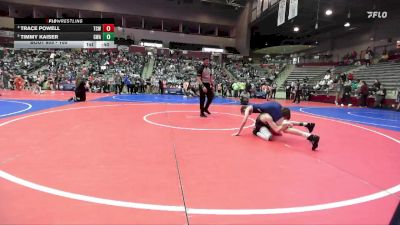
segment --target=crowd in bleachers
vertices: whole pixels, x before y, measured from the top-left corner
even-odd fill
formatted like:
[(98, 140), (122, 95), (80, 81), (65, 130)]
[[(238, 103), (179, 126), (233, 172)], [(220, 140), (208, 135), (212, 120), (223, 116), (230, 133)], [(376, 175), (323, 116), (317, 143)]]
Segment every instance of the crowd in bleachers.
[[(177, 89), (181, 90), (184, 95), (189, 97), (192, 96), (198, 96), (199, 92), (197, 80), (197, 70), (200, 66), (202, 64), (202, 60), (198, 59), (176, 58), (169, 58), (161, 56), (156, 58), (152, 79), (154, 83), (158, 82), (159, 86), (158, 89), (159, 93), (163, 93), (170, 89)], [(230, 82), (230, 78), (227, 75), (223, 70), (220, 64), (214, 61), (209, 62), (211, 65), (215, 88), (214, 89), (217, 95), (225, 96), (225, 89), (226, 84)]]
[(44, 51), (22, 50), (10, 50), (5, 53), (0, 65), (0, 77), (3, 88), (20, 90), (25, 89), (29, 89), (40, 92), (43, 90), (72, 90), (77, 76), (81, 76), (86, 80), (88, 90), (92, 92), (109, 92), (114, 91), (118, 92), (118, 86), (128, 85), (128, 81), (134, 81), (138, 80), (142, 72), (145, 60), (143, 56), (124, 52), (98, 51), (64, 51)]
[(302, 67), (302, 73), (295, 72), (295, 79), (292, 78), (285, 81), (283, 85), (286, 91), (286, 99), (291, 99), (298, 102), (295, 96), (299, 93), (299, 98), (305, 100), (309, 100), (311, 96), (320, 94), (329, 96), (333, 94), (335, 97), (335, 104), (342, 106), (352, 106), (351, 98), (356, 98), (361, 107), (367, 107), (367, 98), (375, 98), (373, 107), (389, 107), (384, 105), (388, 90), (393, 90), (397, 85), (397, 99), (399, 95), (400, 88), (398, 80), (399, 76), (397, 72), (400, 68), (400, 64), (392, 62), (393, 63), (380, 63), (360, 69), (356, 66), (344, 66), (334, 67), (327, 70), (319, 75), (315, 74), (309, 79), (307, 75), (317, 70), (322, 71), (316, 67)]
[(2, 54), (2, 58), (0, 61), (0, 87), (5, 89), (14, 88), (20, 88), (23, 81), (34, 71), (38, 69), (42, 66), (48, 63), (48, 59), (50, 55), (48, 52), (38, 51), (16, 51), (12, 49), (5, 49)]
[(380, 55), (376, 54), (371, 48), (372, 47), (366, 47), (368, 48), (364, 50), (360, 53), (360, 57), (358, 57), (358, 55), (357, 51), (353, 50), (353, 51), (346, 54), (342, 57), (342, 61), (340, 63), (341, 66), (352, 65), (360, 66), (361, 65), (365, 65), (368, 67), (372, 65), (375, 58), (377, 62), (388, 62), (388, 60), (392, 57), (393, 59), (397, 51), (396, 49), (389, 51), (385, 48)]
[(240, 62), (240, 63), (231, 61), (226, 64), (226, 68), (230, 71), (235, 78), (239, 80), (244, 81), (244, 80), (255, 84), (261, 82), (266, 82), (270, 84), (272, 84), (275, 80), (284, 67), (284, 66), (278, 64), (276, 65), (271, 65), (272, 68), (267, 69), (264, 71), (256, 69), (252, 64)]
[[(88, 91), (105, 93), (109, 92), (122, 93), (165, 93), (170, 89), (175, 89), (187, 96), (197, 96), (199, 93), (197, 81), (197, 70), (202, 63), (202, 59), (156, 57), (152, 76), (145, 80), (142, 76), (144, 66), (151, 56), (144, 57), (139, 54), (120, 51), (56, 50), (51, 51), (6, 49), (0, 61), (0, 88), (20, 90), (29, 89), (39, 94), (44, 90), (73, 90), (76, 78), (80, 76), (85, 80)], [(285, 65), (274, 65), (264, 70), (258, 69), (248, 62), (227, 60), (222, 67), (219, 63), (211, 61), (215, 83), (214, 89), (217, 95), (228, 97), (240, 97), (244, 104), (250, 97), (267, 98), (274, 98), (278, 87), (275, 82), (276, 77), (283, 69)], [(353, 96), (359, 97), (362, 107), (366, 97), (375, 97), (376, 101), (375, 106), (380, 107), (386, 96), (386, 86), (376, 80), (374, 84), (368, 84), (368, 80), (356, 79), (356, 75), (344, 72), (337, 68), (328, 70), (317, 83), (311, 83), (306, 75), (303, 79), (286, 82), (282, 85), (287, 91), (287, 98), (295, 99), (295, 94), (300, 88), (302, 98), (307, 99), (316, 92), (334, 92), (336, 96), (336, 104), (343, 105), (350, 105), (348, 97)], [(228, 75), (225, 70), (229, 71), (232, 76)], [(353, 67), (342, 67), (351, 70)]]
[(276, 79), (280, 72), (284, 69), (285, 65), (283, 64), (270, 64), (268, 68), (262, 69), (258, 69), (252, 64), (248, 62), (238, 61), (234, 61), (230, 60), (226, 65), (226, 69), (234, 76), (235, 81), (227, 86), (228, 93), (232, 93), (231, 96), (235, 97), (239, 97), (244, 100), (243, 102), (249, 101), (248, 98), (256, 97), (257, 98), (275, 98), (276, 93), (277, 89)]
[[(85, 80), (88, 91), (98, 93), (105, 93), (114, 92), (118, 94), (123, 93), (159, 93), (163, 94), (172, 89), (176, 89), (187, 96), (197, 96), (199, 93), (197, 81), (197, 70), (203, 61), (198, 59), (156, 57), (153, 69), (153, 75), (146, 80), (141, 76), (144, 65), (150, 57), (119, 51), (115, 52), (111, 51), (65, 50), (59, 51), (11, 50), (6, 52), (1, 63), (0, 77), (3, 88), (20, 90), (28, 89), (40, 94), (45, 90), (72, 90), (76, 87), (74, 83), (78, 75)], [(219, 63), (211, 61), (211, 65), (213, 70), (215, 90), (216, 95), (227, 97), (260, 97), (264, 98), (275, 97), (277, 86), (274, 82), (280, 67), (271, 69), (267, 72), (256, 69), (248, 63), (227, 62), (224, 69)], [(229, 76), (225, 69), (229, 71), (233, 76)]]
[(368, 48), (360, 53), (360, 58), (358, 58), (358, 54), (357, 51), (354, 50), (345, 54), (342, 58), (342, 60), (340, 63), (341, 66), (351, 65), (355, 65), (359, 66), (363, 64), (367, 65), (365, 66), (370, 66), (372, 62), (373, 58), (375, 54), (369, 46)]
[[(367, 106), (367, 97), (374, 97), (375, 99), (374, 107), (382, 107), (386, 96), (387, 91), (385, 87), (376, 79), (373, 84), (369, 86), (365, 80), (356, 79), (356, 78), (352, 72), (345, 73), (341, 72), (335, 73), (335, 67), (327, 71), (320, 81), (315, 84), (309, 84), (307, 79), (304, 80), (301, 86), (302, 91), (304, 99), (308, 98), (313, 94), (317, 92), (321, 92), (327, 95), (332, 92), (336, 93), (335, 94), (335, 104), (343, 106), (352, 106), (350, 99), (352, 96), (358, 98), (360, 103), (360, 106), (365, 107)], [(295, 87), (295, 84), (290, 85)]]
[[(194, 93), (191, 95), (197, 95), (198, 91), (196, 80), (196, 68), (201, 62), (194, 60), (187, 60), (180, 58), (169, 58), (160, 56), (156, 58), (155, 64), (153, 68), (153, 75), (151, 79), (153, 84), (158, 84), (158, 90), (154, 88), (154, 92), (158, 92), (164, 94), (166, 90), (173, 88), (183, 90), (181, 89), (185, 88), (188, 93), (191, 90)], [(185, 87), (183, 86), (185, 82)], [(186, 82), (188, 84), (186, 87)]]

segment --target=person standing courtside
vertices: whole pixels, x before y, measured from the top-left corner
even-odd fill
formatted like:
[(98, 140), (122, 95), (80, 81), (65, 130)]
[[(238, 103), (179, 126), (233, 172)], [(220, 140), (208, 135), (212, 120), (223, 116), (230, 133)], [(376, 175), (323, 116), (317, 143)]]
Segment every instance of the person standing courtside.
[(294, 91), (295, 95), (293, 103), (295, 103), (297, 100), (298, 105), (300, 102), (300, 97), (302, 89), (301, 86), (300, 82), (297, 78), (297, 80), (294, 86)]
[[(212, 75), (212, 70), (210, 66), (210, 63), (208, 58), (204, 58), (203, 61), (203, 65), (201, 65), (197, 73), (197, 79), (199, 84), (200, 96), (200, 117), (207, 117), (204, 113), (211, 114), (208, 109), (212, 102), (214, 95), (213, 85), (214, 86)], [(207, 95), (207, 103), (204, 105), (206, 97)]]

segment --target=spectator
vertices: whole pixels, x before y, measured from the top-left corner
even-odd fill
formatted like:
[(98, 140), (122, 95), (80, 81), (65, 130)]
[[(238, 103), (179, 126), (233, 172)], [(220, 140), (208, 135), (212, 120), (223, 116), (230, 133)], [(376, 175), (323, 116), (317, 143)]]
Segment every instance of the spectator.
[(292, 80), (290, 87), (291, 85), (291, 95), (290, 99), (294, 99), (295, 95), (295, 84), (297, 84), (293, 81)]
[(300, 102), (300, 98), (302, 91), (302, 85), (301, 85), (299, 80), (297, 80), (294, 86), (294, 91), (295, 95), (293, 103), (295, 103), (297, 99), (297, 103), (299, 104)]
[(145, 80), (145, 86), (146, 84), (145, 88), (145, 92), (146, 94), (150, 94), (152, 93), (151, 91), (152, 85), (151, 78), (149, 78)]
[(133, 94), (134, 92), (136, 95), (137, 91), (136, 80), (134, 76), (131, 75), (126, 77), (126, 81), (124, 82), (127, 87), (128, 91), (129, 94)]
[(121, 94), (123, 89), (123, 83), (121, 75), (119, 73), (115, 73), (114, 77), (115, 83), (115, 94)]
[(373, 84), (373, 90), (374, 92), (378, 92), (379, 91), (381, 87), (381, 82), (380, 84), (379, 80), (376, 79)]
[(3, 71), (3, 87), (4, 89), (8, 89), (10, 88), (9, 84), (10, 78), (10, 74), (7, 72)]
[(326, 81), (330, 79), (331, 77), (331, 75), (330, 70), (328, 70), (324, 77), (324, 81), (325, 79)]
[(357, 91), (359, 89), (359, 85), (361, 85), (361, 83), (359, 79), (355, 80), (353, 80), (352, 83), (352, 89), (353, 91)]
[(399, 111), (400, 111), (400, 87), (397, 87), (397, 96), (396, 100), (397, 106), (396, 110)]
[(237, 83), (239, 84), (239, 95), (240, 97), (241, 93), (245, 91), (246, 87), (246, 83), (242, 82)]
[(164, 94), (167, 88), (167, 81), (165, 80), (162, 81), (163, 94)]
[(341, 79), (343, 83), (345, 83), (347, 79), (347, 74), (346, 73), (342, 73), (341, 75), (340, 73), (339, 79)]
[(364, 58), (366, 66), (369, 67), (371, 64), (372, 52), (370, 48), (371, 47), (368, 47), (365, 53)]
[(240, 98), (241, 105), (247, 105), (249, 104), (250, 94), (248, 91), (245, 91), (241, 93)]
[(218, 96), (222, 96), (223, 91), (222, 84), (223, 83), (218, 83), (216, 86), (216, 88), (217, 92), (216, 92)]
[(15, 89), (19, 91), (23, 90), (24, 88), (25, 82), (23, 78), (19, 75), (17, 76), (15, 76), (14, 83)]
[(158, 82), (159, 88), (159, 94), (164, 94), (164, 84), (163, 80), (160, 79)]
[(350, 72), (347, 76), (348, 79), (352, 81), (354, 78), (353, 74), (351, 73)]
[(388, 53), (386, 49), (384, 49), (383, 54), (382, 52), (381, 59), (380, 58), (379, 62), (387, 62), (389, 58), (389, 57)]
[(383, 85), (380, 85), (380, 89), (376, 92), (375, 97), (375, 102), (374, 107), (378, 107), (382, 108), (383, 107), (383, 103), (385, 99), (386, 94), (386, 90)]
[(352, 105), (350, 101), (351, 95), (351, 82), (352, 81), (348, 80), (344, 83), (343, 90), (343, 94), (341, 104), (342, 107), (346, 105), (349, 107), (353, 106)]
[(233, 95), (236, 99), (238, 97), (239, 89), (240, 87), (238, 82), (234, 82), (232, 85), (233, 93)]
[(184, 81), (183, 85), (183, 89), (184, 97), (193, 97), (194, 95), (193, 91), (190, 88), (189, 82), (188, 81)]
[(123, 80), (124, 85), (127, 87), (127, 92), (130, 93), (132, 89), (133, 92), (133, 90), (132, 83), (129, 76), (126, 74), (125, 73)]
[(286, 81), (285, 80), (284, 84), (286, 92), (286, 100), (289, 100), (290, 98), (291, 93), (292, 89), (291, 85)]
[(274, 82), (271, 87), (271, 99), (275, 99), (276, 97), (277, 86), (276, 82)]
[(363, 107), (367, 107), (367, 100), (369, 93), (368, 85), (367, 85), (365, 81), (361, 81), (360, 96), (360, 106)]

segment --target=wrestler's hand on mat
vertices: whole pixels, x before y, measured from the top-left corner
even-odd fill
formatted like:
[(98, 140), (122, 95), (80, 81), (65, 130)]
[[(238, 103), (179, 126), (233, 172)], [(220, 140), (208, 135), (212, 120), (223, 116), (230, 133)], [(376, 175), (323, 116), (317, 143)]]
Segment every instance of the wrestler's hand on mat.
[(239, 132), (235, 132), (237, 133), (232, 134), (232, 136), (240, 136)]

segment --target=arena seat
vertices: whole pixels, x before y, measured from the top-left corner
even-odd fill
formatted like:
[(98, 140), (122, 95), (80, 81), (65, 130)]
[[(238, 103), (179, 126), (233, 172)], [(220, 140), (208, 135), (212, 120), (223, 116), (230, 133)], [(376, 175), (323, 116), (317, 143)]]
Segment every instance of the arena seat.
[(286, 81), (290, 83), (296, 81), (297, 79), (301, 81), (305, 78), (308, 77), (311, 81), (311, 79), (319, 77), (325, 75), (326, 71), (330, 69), (332, 67), (328, 67), (324, 66), (323, 67), (317, 66), (306, 66), (304, 67), (296, 67), (288, 77)]
[(374, 80), (378, 79), (384, 86), (386, 89), (390, 90), (394, 90), (398, 87), (400, 86), (400, 63), (392, 62), (386, 62), (384, 63), (380, 63), (373, 65), (369, 67), (363, 68), (359, 70), (354, 72), (356, 79), (358, 79), (366, 81), (368, 85), (372, 85), (374, 81)]

